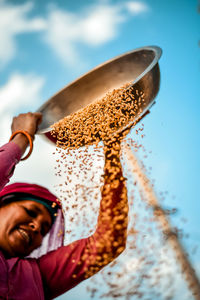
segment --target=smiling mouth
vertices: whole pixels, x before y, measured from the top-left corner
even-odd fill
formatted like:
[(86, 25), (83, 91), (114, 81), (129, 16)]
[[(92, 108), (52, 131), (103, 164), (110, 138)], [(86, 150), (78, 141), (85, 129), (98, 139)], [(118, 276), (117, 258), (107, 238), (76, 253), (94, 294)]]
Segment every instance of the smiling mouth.
[(28, 233), (28, 232), (21, 228), (18, 228), (18, 231), (23, 239), (25, 240), (27, 244), (30, 244), (31, 242), (31, 237)]

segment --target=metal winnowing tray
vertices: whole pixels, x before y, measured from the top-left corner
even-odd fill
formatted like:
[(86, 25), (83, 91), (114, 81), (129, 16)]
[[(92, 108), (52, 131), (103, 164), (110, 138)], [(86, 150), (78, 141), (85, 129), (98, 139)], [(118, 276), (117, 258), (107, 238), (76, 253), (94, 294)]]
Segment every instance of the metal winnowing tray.
[[(150, 109), (159, 90), (160, 82), (160, 74), (158, 61), (162, 53), (161, 47), (153, 46), (148, 46), (139, 48), (116, 57), (98, 66), (69, 84), (53, 96), (47, 101), (37, 110), (43, 114), (43, 119), (38, 129), (38, 134), (42, 133), (50, 140), (57, 142), (51, 135), (50, 131), (52, 130), (50, 126), (67, 116), (95, 101), (100, 99), (113, 89), (117, 89), (130, 82), (134, 89), (142, 90), (145, 95), (145, 103), (142, 104), (141, 113), (136, 115), (132, 123), (139, 119)], [(132, 124), (128, 124), (128, 127)], [(125, 128), (121, 128), (123, 131)]]

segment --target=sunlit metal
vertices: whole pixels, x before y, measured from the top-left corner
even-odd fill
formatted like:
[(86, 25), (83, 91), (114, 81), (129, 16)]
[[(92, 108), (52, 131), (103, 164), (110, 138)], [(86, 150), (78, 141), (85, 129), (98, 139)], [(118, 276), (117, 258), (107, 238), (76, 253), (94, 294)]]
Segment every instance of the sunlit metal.
[(108, 92), (116, 88), (119, 88), (125, 84), (130, 82), (133, 87), (145, 93), (145, 102), (141, 108), (142, 110), (142, 114), (136, 116), (135, 121), (151, 107), (158, 92), (160, 83), (160, 74), (158, 62), (162, 52), (160, 48), (156, 46), (148, 46), (131, 51), (110, 60), (98, 66), (92, 70), (66, 86), (60, 91), (53, 96), (37, 110), (43, 114), (43, 120), (38, 129), (38, 133), (44, 133), (49, 138), (51, 138), (50, 131), (50, 126), (64, 117), (82, 108), (96, 100), (102, 98)]

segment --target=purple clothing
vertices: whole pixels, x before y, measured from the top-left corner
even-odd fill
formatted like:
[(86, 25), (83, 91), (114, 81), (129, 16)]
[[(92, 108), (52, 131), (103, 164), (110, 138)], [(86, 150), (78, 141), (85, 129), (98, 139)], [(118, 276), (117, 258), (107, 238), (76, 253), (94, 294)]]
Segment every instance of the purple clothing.
[(83, 239), (67, 246), (60, 247), (58, 250), (52, 251), (38, 259), (29, 258), (25, 259), (16, 258), (6, 259), (0, 251), (0, 299), (25, 300), (37, 300), (52, 299), (62, 294), (66, 291), (72, 288), (80, 282), (85, 279), (84, 264), (79, 265), (78, 263), (85, 251), (88, 239)]
[[(77, 241), (67, 246), (62, 246), (56, 250), (50, 252), (38, 258), (14, 258), (6, 259), (0, 250), (0, 299), (25, 300), (35, 300), (52, 299), (62, 294), (76, 285), (85, 279), (85, 273), (88, 262), (82, 258), (88, 254), (87, 250), (94, 259), (97, 255), (96, 250), (96, 235), (92, 235), (91, 237)], [(9, 178), (12, 176), (16, 163), (18, 163), (21, 157), (21, 152), (18, 146), (13, 142), (11, 142), (0, 148), (0, 190), (9, 182)]]
[(9, 178), (12, 176), (15, 166), (19, 161), (21, 157), (21, 151), (19, 147), (13, 142), (11, 142), (6, 144), (0, 148), (0, 190), (9, 182)]

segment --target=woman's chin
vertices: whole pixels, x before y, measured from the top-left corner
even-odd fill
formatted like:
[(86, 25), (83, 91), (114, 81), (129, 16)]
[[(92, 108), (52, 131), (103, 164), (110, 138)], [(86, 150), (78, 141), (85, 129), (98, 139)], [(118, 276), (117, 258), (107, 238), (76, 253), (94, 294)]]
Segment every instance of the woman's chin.
[(31, 250), (27, 246), (22, 239), (11, 236), (9, 240), (9, 247), (6, 252), (8, 253), (5, 253), (11, 257), (24, 257), (30, 254), (31, 252)]

